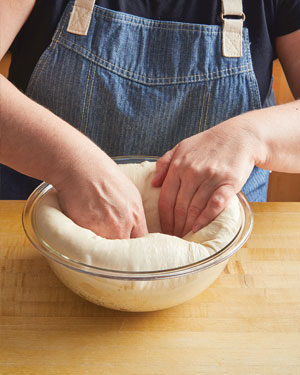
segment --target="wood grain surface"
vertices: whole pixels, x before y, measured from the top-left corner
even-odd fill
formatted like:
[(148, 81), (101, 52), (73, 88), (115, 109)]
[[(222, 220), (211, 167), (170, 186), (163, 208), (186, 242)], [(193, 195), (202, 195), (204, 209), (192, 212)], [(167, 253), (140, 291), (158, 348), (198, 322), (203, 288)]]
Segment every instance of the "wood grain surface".
[(92, 304), (80, 298), (61, 284), (50, 269), (46, 261), (38, 251), (33, 248), (23, 233), (21, 222), (22, 201), (1, 201), (0, 209), (0, 374), (29, 375), (69, 375), (96, 374), (121, 375), (125, 374), (166, 375), (206, 374), (221, 375), (251, 374), (278, 375), (300, 375), (300, 203), (256, 203), (252, 205), (255, 215), (255, 225), (251, 236), (246, 244), (229, 262), (224, 271), (212, 286), (197, 297), (179, 306), (162, 311), (147, 313), (128, 313), (109, 310)]

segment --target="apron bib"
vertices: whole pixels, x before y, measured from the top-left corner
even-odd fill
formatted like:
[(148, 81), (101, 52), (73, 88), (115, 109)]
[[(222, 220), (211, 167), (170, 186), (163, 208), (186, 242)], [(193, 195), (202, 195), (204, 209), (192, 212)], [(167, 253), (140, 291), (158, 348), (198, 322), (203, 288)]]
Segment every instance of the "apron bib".
[[(91, 9), (76, 8), (71, 1), (66, 8), (50, 45), (42, 55), (32, 75), (26, 92), (29, 97), (46, 107), (88, 136), (111, 157), (128, 155), (151, 156), (160, 156), (183, 139), (205, 130), (233, 116), (261, 107), (260, 95), (252, 64), (248, 30), (240, 27), (240, 49), (231, 47), (231, 42), (226, 35), (226, 17), (224, 27), (152, 20), (106, 9), (95, 5), (89, 0), (77, 0), (76, 3), (90, 3)], [(250, 201), (266, 201), (269, 172), (255, 167), (242, 190)], [(28, 185), (31, 191), (36, 185), (35, 181)], [(77, 22), (81, 16), (84, 22)], [(233, 56), (228, 57), (233, 49)], [(24, 190), (19, 181), (18, 186)]]

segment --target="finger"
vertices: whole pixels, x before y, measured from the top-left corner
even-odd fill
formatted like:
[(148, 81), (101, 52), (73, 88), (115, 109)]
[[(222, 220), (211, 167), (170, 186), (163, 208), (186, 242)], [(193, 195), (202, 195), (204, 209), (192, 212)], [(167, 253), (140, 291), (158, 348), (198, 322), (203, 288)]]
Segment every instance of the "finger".
[(176, 201), (177, 195), (180, 188), (180, 180), (177, 174), (176, 174), (170, 169), (164, 181), (160, 192), (159, 203), (159, 210), (161, 227), (163, 233), (172, 235), (174, 226), (174, 208)]
[(126, 222), (120, 220), (116, 220), (108, 217), (106, 219), (103, 217), (98, 217), (96, 222), (94, 224), (94, 228), (91, 223), (88, 225), (89, 229), (90, 229), (99, 236), (100, 236), (107, 239), (129, 239), (130, 237), (131, 229), (130, 225)]
[(114, 224), (108, 225), (107, 223), (104, 225), (91, 225), (91, 224), (82, 226), (84, 227), (91, 230), (97, 235), (103, 238), (110, 239), (129, 239), (130, 237), (130, 230), (112, 225)]
[(146, 236), (148, 234), (148, 230), (146, 222), (146, 221), (145, 217), (140, 224), (139, 222), (139, 225), (133, 227), (130, 236), (130, 238), (136, 238)]
[(217, 217), (224, 209), (227, 205), (229, 200), (235, 193), (232, 187), (228, 185), (223, 185), (216, 189), (215, 191), (209, 199), (207, 204), (195, 222), (192, 229), (195, 233), (202, 228), (207, 225)]
[(209, 192), (207, 188), (206, 184), (201, 184), (198, 188), (193, 197), (190, 203), (188, 208), (186, 220), (184, 228), (182, 232), (182, 237), (183, 237), (189, 232), (192, 230), (194, 224), (207, 204), (207, 201), (209, 197)]
[[(187, 218), (188, 210), (191, 202), (196, 191), (197, 191), (198, 185), (197, 181), (193, 181), (189, 180), (190, 181), (181, 180), (180, 188), (178, 193), (174, 210), (174, 229), (173, 234), (176, 236), (181, 237)], [(197, 211), (197, 215), (195, 219), (199, 216), (200, 212)]]
[(194, 224), (199, 216), (206, 206), (210, 198), (220, 185), (222, 180), (216, 175), (214, 176), (209, 176), (205, 175), (201, 177), (205, 178), (199, 186), (193, 197), (188, 209), (186, 223), (183, 231), (182, 236), (184, 236), (192, 230)]
[(169, 166), (175, 152), (176, 146), (175, 147), (164, 154), (161, 158), (157, 160), (156, 165), (156, 169), (154, 177), (152, 181), (152, 185), (153, 187), (157, 187), (161, 186), (168, 172)]
[(202, 184), (199, 187), (193, 198), (188, 210), (186, 223), (182, 237), (192, 230), (193, 226), (200, 215), (207, 205), (209, 200), (216, 190), (221, 186), (222, 180), (219, 175), (215, 175), (211, 177), (210, 176), (206, 177)]

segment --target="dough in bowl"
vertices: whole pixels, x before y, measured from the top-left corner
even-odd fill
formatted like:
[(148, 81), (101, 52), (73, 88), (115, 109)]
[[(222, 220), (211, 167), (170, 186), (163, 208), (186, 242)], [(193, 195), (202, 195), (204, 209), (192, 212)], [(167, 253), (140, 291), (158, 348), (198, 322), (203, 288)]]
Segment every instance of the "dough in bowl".
[(241, 224), (241, 210), (238, 197), (234, 196), (225, 210), (210, 224), (196, 233), (190, 232), (183, 239), (160, 233), (160, 224), (158, 208), (159, 188), (153, 188), (151, 183), (155, 169), (155, 162), (145, 162), (138, 164), (120, 164), (120, 168), (133, 182), (141, 193), (148, 227), (150, 233), (145, 237), (130, 239), (119, 239), (113, 240), (102, 238), (91, 231), (77, 225), (63, 213), (58, 202), (57, 193), (53, 190), (43, 196), (36, 210), (36, 225), (39, 236), (56, 251), (72, 259), (86, 264), (114, 270), (131, 271), (153, 271), (173, 268), (187, 265), (208, 257), (222, 249), (236, 236)]

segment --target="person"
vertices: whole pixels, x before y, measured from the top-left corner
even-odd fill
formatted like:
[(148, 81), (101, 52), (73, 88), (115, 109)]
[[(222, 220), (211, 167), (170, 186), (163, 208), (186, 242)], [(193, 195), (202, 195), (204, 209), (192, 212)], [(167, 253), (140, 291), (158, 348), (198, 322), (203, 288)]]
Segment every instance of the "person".
[[(164, 233), (182, 236), (190, 230), (197, 230), (210, 222), (223, 210), (231, 197), (242, 189), (250, 201), (265, 201), (269, 170), (300, 173), (300, 0), (266, 0), (213, 0), (205, 2), (175, 0), (158, 2), (143, 1), (81, 0), (72, 1), (60, 0), (0, 0), (1, 9), (0, 32), (1, 58), (11, 47), (12, 59), (9, 80), (1, 76), (1, 139), (0, 158), (1, 166), (0, 191), (2, 199), (24, 199), (38, 182), (19, 173), (50, 183), (57, 189), (62, 210), (78, 224), (108, 238), (127, 238), (147, 235), (147, 228), (141, 198), (136, 188), (119, 169), (111, 157), (122, 155), (159, 156), (153, 185), (161, 188), (159, 203), (161, 225)], [(271, 84), (272, 62), (278, 56), (296, 101), (275, 107)]]

